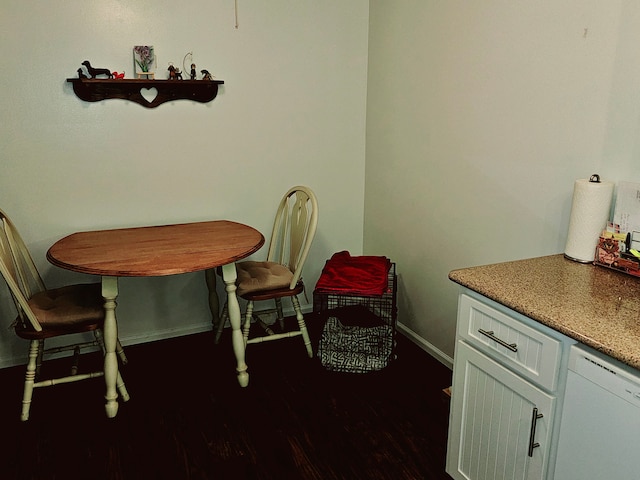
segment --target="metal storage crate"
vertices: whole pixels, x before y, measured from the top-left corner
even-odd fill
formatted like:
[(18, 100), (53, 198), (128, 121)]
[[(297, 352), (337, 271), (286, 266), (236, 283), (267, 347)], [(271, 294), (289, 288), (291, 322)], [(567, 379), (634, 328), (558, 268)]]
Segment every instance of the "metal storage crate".
[(380, 296), (364, 296), (331, 292), (313, 292), (314, 312), (326, 321), (318, 349), (318, 356), (326, 369), (334, 371), (361, 373), (379, 370), (385, 367), (395, 358), (397, 311), (397, 280), (395, 263), (391, 263), (388, 273), (386, 292)]

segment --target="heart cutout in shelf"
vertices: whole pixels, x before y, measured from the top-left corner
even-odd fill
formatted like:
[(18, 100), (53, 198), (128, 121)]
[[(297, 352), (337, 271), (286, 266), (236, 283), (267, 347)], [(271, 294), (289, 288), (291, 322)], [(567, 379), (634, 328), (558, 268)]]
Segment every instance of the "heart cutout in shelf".
[(153, 87), (149, 88), (145, 88), (143, 87), (140, 91), (141, 96), (149, 103), (151, 103), (155, 100), (158, 95), (158, 91), (157, 88)]

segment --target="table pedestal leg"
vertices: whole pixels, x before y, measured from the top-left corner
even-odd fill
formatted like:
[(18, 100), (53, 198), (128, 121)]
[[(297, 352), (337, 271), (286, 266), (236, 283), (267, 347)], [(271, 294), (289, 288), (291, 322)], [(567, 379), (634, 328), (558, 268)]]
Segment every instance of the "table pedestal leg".
[(116, 386), (118, 374), (118, 366), (116, 352), (116, 347), (118, 335), (116, 318), (115, 314), (116, 300), (118, 294), (117, 277), (102, 276), (102, 295), (105, 301), (105, 317), (103, 330), (105, 351), (104, 358), (104, 375), (106, 387), (106, 392), (105, 396), (106, 402), (105, 408), (107, 417), (112, 418), (116, 416), (118, 411), (117, 393)]
[(222, 276), (227, 294), (227, 302), (228, 314), (232, 330), (232, 343), (237, 362), (238, 381), (241, 387), (246, 387), (249, 382), (249, 375), (247, 372), (247, 366), (245, 362), (245, 345), (241, 329), (241, 314), (239, 305), (235, 291), (236, 287), (235, 283), (237, 278), (235, 263), (222, 265)]

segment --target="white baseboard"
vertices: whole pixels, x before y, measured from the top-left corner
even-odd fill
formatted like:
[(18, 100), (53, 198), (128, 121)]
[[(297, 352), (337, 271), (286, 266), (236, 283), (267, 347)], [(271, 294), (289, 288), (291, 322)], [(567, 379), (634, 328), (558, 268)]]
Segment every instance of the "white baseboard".
[[(121, 336), (120, 339), (123, 346), (128, 346), (162, 340), (210, 331), (212, 328), (211, 322), (206, 322), (193, 325), (150, 332), (143, 335), (138, 335), (125, 337)], [(27, 359), (28, 342), (24, 342), (24, 354), (15, 356), (2, 358), (0, 361), (0, 369), (12, 367), (20, 365), (26, 365)], [(63, 352), (61, 353), (52, 354), (47, 358), (51, 359), (62, 358), (70, 354)], [(85, 353), (96, 351), (100, 348), (96, 346), (83, 349)], [(87, 338), (89, 341), (92, 337)]]
[[(211, 331), (212, 327), (210, 320), (199, 323), (188, 325), (181, 325), (177, 327), (169, 328), (162, 330), (156, 330), (142, 334), (127, 336), (120, 335), (120, 340), (123, 346), (127, 346), (151, 342)], [(24, 354), (19, 354), (9, 357), (0, 358), (0, 369), (12, 367), (20, 365), (26, 365), (27, 357), (28, 343), (20, 340), (24, 345)], [(302, 312), (306, 315), (312, 311), (312, 305), (302, 305)], [(295, 315), (293, 308), (289, 307), (284, 309), (285, 316)], [(66, 353), (53, 354), (48, 358), (52, 359), (65, 357)], [(91, 347), (83, 351), (87, 352), (94, 351), (99, 347)]]
[[(201, 323), (154, 331), (143, 335), (137, 335), (120, 338), (123, 345), (127, 346), (167, 339), (210, 331), (212, 327), (210, 321)], [(419, 347), (444, 365), (451, 369), (453, 368), (453, 359), (409, 328), (399, 322), (397, 323), (398, 331)], [(25, 355), (17, 357), (3, 358), (0, 362), (0, 369), (23, 364), (26, 362), (26, 346), (25, 349)], [(311, 310), (310, 306), (303, 307), (303, 313), (309, 313)], [(294, 313), (292, 312), (284, 312), (288, 315)]]
[(124, 346), (134, 345), (168, 339), (194, 334), (207, 332), (212, 330), (212, 324), (209, 322), (204, 323), (161, 330), (157, 330), (143, 335), (137, 335), (120, 338), (121, 342)]
[(398, 331), (422, 349), (444, 365), (453, 370), (453, 358), (446, 354), (412, 330), (398, 321), (397, 328), (398, 326)]

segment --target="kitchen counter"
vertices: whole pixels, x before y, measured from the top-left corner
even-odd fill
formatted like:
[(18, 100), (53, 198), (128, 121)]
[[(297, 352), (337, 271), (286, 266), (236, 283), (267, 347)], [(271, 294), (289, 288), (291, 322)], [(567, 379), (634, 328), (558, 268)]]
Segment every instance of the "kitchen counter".
[(590, 264), (583, 264), (568, 260), (561, 254), (468, 268), (451, 271), (448, 277), (453, 281), (557, 331), (635, 368), (640, 370), (640, 278)]

